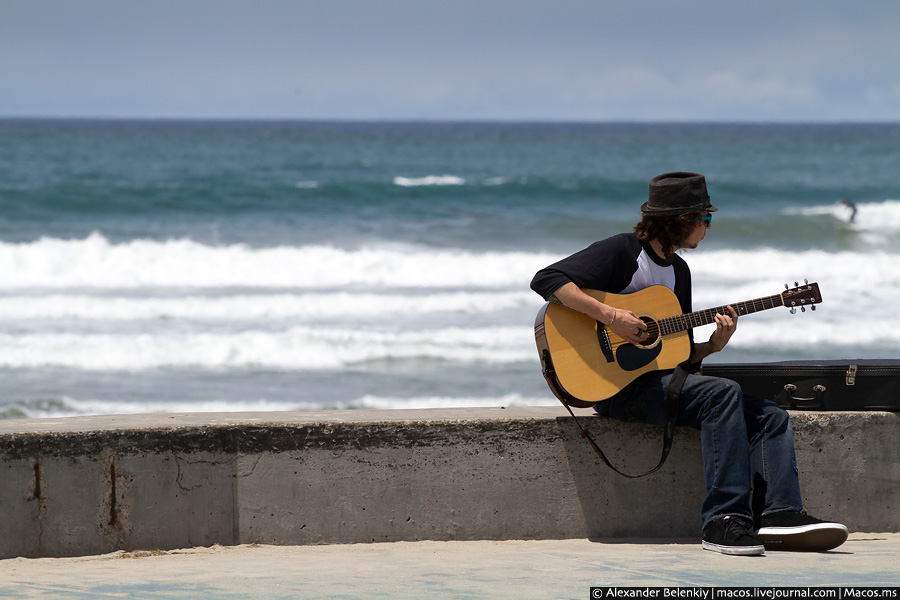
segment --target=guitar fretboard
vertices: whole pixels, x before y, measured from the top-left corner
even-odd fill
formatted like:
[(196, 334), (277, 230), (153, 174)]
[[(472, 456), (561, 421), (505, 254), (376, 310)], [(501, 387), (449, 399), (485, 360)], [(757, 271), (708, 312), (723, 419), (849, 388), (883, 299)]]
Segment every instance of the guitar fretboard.
[[(728, 314), (727, 305), (661, 319), (658, 323), (661, 336), (709, 324), (715, 321), (715, 314)], [(753, 313), (773, 308), (784, 306), (783, 298), (780, 294), (732, 304), (731, 305), (739, 316)]]

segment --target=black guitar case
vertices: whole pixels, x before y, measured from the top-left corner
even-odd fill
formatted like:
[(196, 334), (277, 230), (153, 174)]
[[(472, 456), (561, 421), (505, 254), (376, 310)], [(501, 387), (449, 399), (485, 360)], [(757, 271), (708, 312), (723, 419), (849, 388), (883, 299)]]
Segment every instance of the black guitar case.
[(739, 363), (703, 364), (702, 374), (726, 378), (738, 382), (746, 394), (773, 400), (785, 409), (839, 411), (887, 411), (900, 412), (900, 359), (849, 359), (845, 360), (793, 361), (762, 363)]

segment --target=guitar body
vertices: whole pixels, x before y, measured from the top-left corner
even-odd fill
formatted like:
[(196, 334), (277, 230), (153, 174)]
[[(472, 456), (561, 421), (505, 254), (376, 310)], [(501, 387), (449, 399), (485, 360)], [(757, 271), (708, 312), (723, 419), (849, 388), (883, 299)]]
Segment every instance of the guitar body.
[(664, 286), (653, 286), (631, 294), (615, 294), (589, 290), (583, 291), (601, 302), (621, 310), (630, 310), (648, 325), (648, 339), (640, 345), (633, 344), (618, 336), (604, 325), (583, 314), (549, 302), (539, 313), (535, 325), (536, 338), (545, 374), (551, 387), (568, 404), (577, 407), (587, 407), (612, 396), (644, 373), (657, 370), (673, 369), (691, 355), (689, 331), (680, 331), (660, 336), (659, 328), (653, 326), (661, 319), (682, 314), (680, 305), (673, 291)]
[(567, 405), (585, 408), (614, 395), (641, 375), (649, 371), (673, 369), (690, 357), (691, 347), (689, 330), (715, 322), (715, 314), (726, 314), (729, 307), (741, 316), (777, 307), (788, 307), (792, 313), (810, 307), (812, 311), (823, 300), (817, 284), (806, 281), (779, 294), (690, 313), (683, 315), (676, 295), (666, 286), (653, 286), (631, 294), (612, 294), (586, 289), (582, 291), (603, 303), (621, 310), (630, 310), (648, 326), (640, 344), (633, 344), (615, 334), (604, 325), (582, 314), (555, 304), (545, 304), (538, 313), (535, 323), (535, 336), (545, 378), (553, 393)]

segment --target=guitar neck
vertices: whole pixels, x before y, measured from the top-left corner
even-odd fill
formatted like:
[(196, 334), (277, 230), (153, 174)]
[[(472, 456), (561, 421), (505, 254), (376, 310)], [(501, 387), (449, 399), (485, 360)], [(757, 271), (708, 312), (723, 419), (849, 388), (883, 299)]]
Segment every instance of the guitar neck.
[[(727, 305), (695, 312), (669, 317), (659, 321), (661, 335), (665, 335), (709, 324), (715, 322), (715, 314), (728, 314)], [(747, 301), (731, 304), (738, 316), (750, 314), (769, 309), (784, 306), (783, 296), (779, 294)]]

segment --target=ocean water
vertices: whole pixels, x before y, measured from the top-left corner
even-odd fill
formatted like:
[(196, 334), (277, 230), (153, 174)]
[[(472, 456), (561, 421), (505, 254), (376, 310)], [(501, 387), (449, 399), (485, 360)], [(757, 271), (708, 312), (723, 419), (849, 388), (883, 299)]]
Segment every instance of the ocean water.
[[(819, 283), (824, 301), (815, 312), (791, 315), (783, 308), (743, 317), (729, 347), (709, 362), (900, 357), (900, 317), (892, 308), (900, 302), (900, 125), (388, 123), (46, 121), (0, 120), (0, 418), (155, 412), (541, 405), (556, 404), (541, 376), (532, 332), (534, 316), (544, 302), (528, 288), (534, 271), (598, 239), (632, 228), (652, 176), (672, 169), (704, 172), (717, 213), (701, 247), (683, 254), (693, 271), (695, 310), (775, 294), (803, 278)], [(841, 198), (856, 203), (855, 223)], [(694, 331), (698, 341), (709, 336), (709, 326)]]

